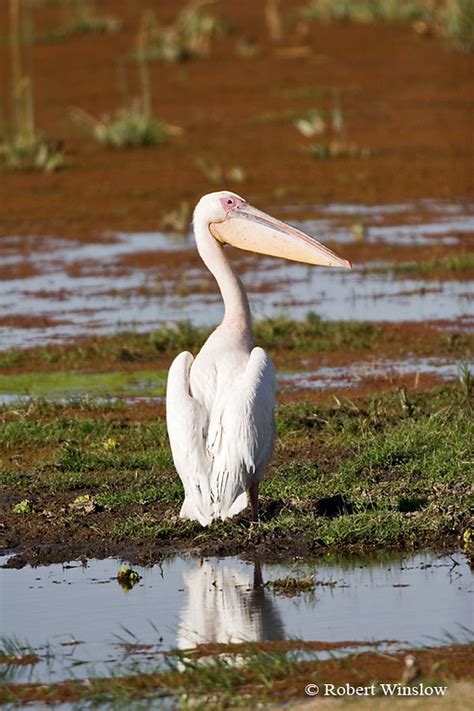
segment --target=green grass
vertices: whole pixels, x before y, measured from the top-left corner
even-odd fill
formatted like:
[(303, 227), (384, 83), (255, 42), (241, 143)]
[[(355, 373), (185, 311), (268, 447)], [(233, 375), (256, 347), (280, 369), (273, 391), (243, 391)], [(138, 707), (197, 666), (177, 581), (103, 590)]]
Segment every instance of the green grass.
[(92, 34), (114, 34), (120, 31), (122, 24), (120, 20), (114, 16), (109, 14), (100, 14), (97, 9), (95, 0), (69, 0), (66, 4), (70, 4), (69, 17), (65, 23), (45, 33), (33, 34), (32, 39), (37, 42), (47, 42), (63, 40), (77, 35)]
[(313, 575), (302, 576), (296, 577), (289, 575), (284, 578), (280, 578), (269, 581), (267, 584), (274, 592), (287, 596), (293, 596), (303, 594), (314, 594), (316, 582)]
[(450, 41), (453, 47), (468, 54), (474, 50), (474, 2), (470, 0), (446, 0), (439, 2), (426, 2), (422, 0), (309, 0), (298, 10), (298, 15), (303, 21), (344, 22), (412, 22), (415, 30), (421, 34), (428, 34), (442, 35)]
[(0, 144), (0, 167), (4, 170), (27, 170), (51, 173), (66, 167), (66, 157), (60, 142), (47, 140), (42, 134), (34, 133), (33, 135), (17, 133), (7, 136)]
[[(171, 327), (162, 327), (148, 334), (125, 333), (118, 336), (108, 336), (89, 339), (69, 346), (53, 345), (32, 350), (14, 349), (0, 352), (0, 370), (29, 367), (33, 357), (35, 362), (45, 368), (78, 369), (88, 365), (97, 367), (98, 362), (103, 368), (128, 363), (150, 362), (161, 355), (171, 356), (186, 349), (196, 353), (214, 328), (197, 328), (188, 322), (180, 322)], [(381, 327), (367, 322), (325, 322), (314, 314), (309, 314), (303, 321), (295, 321), (284, 316), (258, 321), (253, 326), (255, 343), (274, 353), (281, 350), (328, 352), (343, 349), (352, 352), (374, 348), (382, 334)], [(87, 380), (88, 375), (77, 373), (78, 384), (100, 382), (100, 378)], [(26, 375), (25, 384), (32, 385), (36, 379), (41, 382), (42, 374)], [(138, 378), (142, 376), (138, 373), (133, 376), (117, 376), (111, 373), (110, 378)], [(56, 372), (59, 381), (64, 377), (65, 386), (69, 377)], [(161, 378), (161, 371), (151, 375), (152, 379)], [(103, 377), (106, 385), (108, 376)]]
[(470, 271), (474, 271), (474, 254), (470, 253), (464, 253), (444, 256), (438, 259), (425, 260), (417, 263), (404, 263), (391, 265), (390, 270), (397, 274), (417, 274), (425, 276), (432, 274), (439, 275), (439, 274), (452, 275)]
[(443, 23), (444, 33), (451, 41), (455, 48), (466, 53), (472, 53), (474, 50), (474, 4), (473, 0), (452, 0), (441, 13), (439, 21)]
[(123, 397), (144, 396), (150, 397), (163, 396), (166, 382), (166, 371), (140, 371), (132, 373), (122, 372), (92, 373), (72, 371), (43, 371), (18, 374), (0, 375), (0, 392), (22, 396), (40, 398), (46, 396), (51, 399), (60, 398), (68, 398), (87, 395), (94, 397), (111, 395)]
[(12, 124), (1, 127), (0, 140), (0, 172), (12, 170), (34, 170), (50, 173), (64, 167), (66, 162), (61, 141), (49, 140), (38, 130), (35, 115), (35, 105), (32, 78), (23, 70), (23, 61), (24, 45), (31, 44), (31, 39), (27, 37), (27, 26), (22, 12), (20, 12), (20, 2), (10, 2), (9, 29), (11, 86)]
[(427, 11), (426, 3), (413, 0), (308, 0), (299, 12), (302, 19), (309, 20), (366, 22), (379, 21), (389, 21), (412, 20), (424, 17)]
[(395, 262), (388, 264), (366, 266), (367, 271), (378, 273), (392, 273), (398, 276), (422, 276), (426, 278), (455, 277), (460, 274), (472, 273), (474, 270), (474, 254), (470, 253), (462, 253), (414, 262)]
[[(340, 659), (334, 656), (326, 661), (311, 656), (312, 644), (291, 640), (284, 647), (278, 642), (214, 645), (211, 651), (197, 648), (196, 653), (176, 650), (168, 654), (146, 673), (140, 673), (138, 667), (131, 672), (121, 669), (109, 678), (97, 678), (91, 675), (86, 685), (79, 678), (53, 684), (5, 684), (0, 691), (0, 703), (19, 705), (23, 702), (79, 704), (80, 708), (99, 707), (105, 708), (162, 709), (172, 708), (205, 710), (211, 707), (219, 711), (229, 708), (279, 708), (301, 700), (308, 680), (319, 684), (323, 682), (341, 684), (341, 678), (348, 679), (351, 686), (375, 684), (377, 699), (361, 700), (362, 707), (356, 702), (357, 708), (380, 708), (381, 689), (379, 683), (393, 678), (393, 670), (403, 670), (403, 662), (399, 655), (387, 652), (381, 655), (375, 644), (371, 653), (357, 654), (344, 654)], [(465, 671), (472, 660), (472, 643), (457, 644), (452, 641), (437, 651), (423, 648), (412, 649), (423, 670), (424, 686), (448, 685), (451, 707), (457, 711), (468, 707), (473, 685), (466, 682), (462, 685), (455, 681), (460, 677), (469, 679), (469, 674)], [(417, 710), (433, 708), (430, 698), (428, 704), (415, 705)], [(401, 710), (407, 702), (389, 701)], [(464, 671), (461, 676), (456, 670), (460, 662)], [(335, 700), (337, 709), (348, 707)]]
[(159, 23), (153, 13), (149, 11), (143, 15), (141, 32), (143, 40), (142, 56), (148, 61), (156, 60), (171, 63), (180, 62), (208, 57), (211, 51), (212, 42), (215, 37), (226, 31), (226, 24), (210, 11), (213, 2), (205, 0), (189, 0), (177, 14), (173, 22), (165, 26)]
[(34, 502), (33, 514), (88, 493), (100, 507), (114, 512), (113, 521), (107, 520), (104, 535), (131, 540), (153, 539), (171, 544), (227, 545), (234, 551), (275, 540), (317, 551), (328, 547), (338, 549), (369, 546), (409, 548), (443, 543), (461, 536), (467, 527), (473, 459), (472, 446), (474, 431), (471, 402), (458, 384), (423, 393), (409, 393), (411, 407), (408, 415), (397, 393), (369, 399), (364, 405), (317, 406), (305, 401), (279, 407), (277, 420), (278, 438), (274, 462), (261, 487), (261, 523), (253, 529), (242, 519), (216, 523), (204, 530), (198, 524), (177, 519), (183, 492), (172, 463), (164, 419), (135, 422), (132, 408), (87, 410), (77, 402), (72, 406), (31, 404), (24, 408), (3, 409), (0, 425), (0, 482), (18, 503), (27, 498)]
[(128, 107), (120, 109), (113, 114), (105, 115), (99, 119), (79, 109), (73, 110), (72, 115), (73, 120), (83, 128), (99, 143), (110, 148), (122, 148), (144, 146), (153, 146), (165, 143), (168, 139), (170, 131), (164, 123), (155, 118), (145, 109), (140, 101), (134, 101)]

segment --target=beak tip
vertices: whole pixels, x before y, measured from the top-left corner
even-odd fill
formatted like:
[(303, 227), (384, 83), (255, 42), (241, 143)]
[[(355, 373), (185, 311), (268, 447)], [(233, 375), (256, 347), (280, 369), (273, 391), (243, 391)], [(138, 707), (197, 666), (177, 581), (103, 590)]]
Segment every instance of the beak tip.
[(352, 269), (352, 264), (349, 260), (340, 258), (337, 259), (339, 260), (330, 263), (329, 266), (333, 266), (346, 269)]

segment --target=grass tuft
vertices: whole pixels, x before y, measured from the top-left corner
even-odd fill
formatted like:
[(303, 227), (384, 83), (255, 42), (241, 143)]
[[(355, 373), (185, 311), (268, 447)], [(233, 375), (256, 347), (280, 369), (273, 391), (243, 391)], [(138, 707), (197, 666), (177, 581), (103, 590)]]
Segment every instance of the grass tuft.
[[(456, 384), (424, 392), (409, 392), (401, 402), (399, 392), (369, 398), (358, 406), (342, 402), (335, 405), (316, 405), (310, 402), (297, 402), (280, 406), (277, 413), (277, 442), (274, 462), (261, 485), (261, 520), (259, 526), (249, 528), (243, 517), (216, 523), (204, 530), (198, 523), (178, 519), (184, 492), (171, 460), (164, 418), (157, 417), (143, 422), (134, 421), (132, 409), (126, 417), (112, 409), (82, 410), (80, 403), (16, 406), (14, 412), (5, 407), (1, 415), (0, 442), (1, 478), (7, 501), (33, 500), (39, 519), (48, 512), (48, 530), (64, 539), (61, 521), (66, 517), (80, 527), (84, 518), (98, 522), (99, 538), (135, 541), (148, 540), (159, 546), (196, 546), (215, 551), (223, 547), (229, 552), (272, 546), (316, 552), (328, 547), (338, 548), (395, 547), (406, 549), (444, 544), (461, 537), (469, 527), (473, 428), (471, 403)], [(0, 507), (0, 513), (11, 529), (24, 531), (24, 519), (11, 511), (11, 503)]]
[(303, 593), (308, 594), (308, 593), (313, 594), (314, 592), (316, 583), (313, 575), (308, 575), (304, 577), (297, 577), (289, 576), (269, 581), (266, 585), (272, 588), (274, 592), (282, 594), (286, 596), (292, 597)]
[(213, 38), (222, 33), (225, 28), (224, 23), (207, 9), (215, 0), (191, 0), (182, 9), (171, 24), (163, 26), (158, 22), (152, 12), (146, 13), (143, 19), (144, 30), (146, 38), (143, 50), (143, 55), (148, 62), (158, 60), (164, 62), (173, 63), (208, 57), (210, 53)]
[(106, 147), (117, 148), (160, 145), (166, 142), (169, 136), (169, 131), (167, 126), (159, 120), (152, 117), (145, 110), (140, 99), (135, 99), (129, 107), (120, 109), (114, 114), (105, 115), (99, 119), (80, 109), (74, 109), (71, 115), (75, 122), (89, 132), (95, 140)]
[(118, 18), (110, 14), (100, 14), (97, 9), (95, 0), (79, 0), (79, 2), (72, 0), (68, 20), (63, 24), (48, 32), (39, 34), (34, 36), (34, 40), (38, 42), (45, 42), (58, 41), (78, 35), (91, 34), (114, 34), (120, 31), (122, 24)]
[(427, 2), (422, 0), (309, 0), (299, 11), (299, 17), (305, 22), (314, 21), (331, 22), (335, 21), (344, 22), (411, 22), (415, 32), (424, 35), (439, 35), (448, 38), (457, 50), (468, 53), (474, 51), (474, 4), (472, 0), (441, 0), (437, 2)]

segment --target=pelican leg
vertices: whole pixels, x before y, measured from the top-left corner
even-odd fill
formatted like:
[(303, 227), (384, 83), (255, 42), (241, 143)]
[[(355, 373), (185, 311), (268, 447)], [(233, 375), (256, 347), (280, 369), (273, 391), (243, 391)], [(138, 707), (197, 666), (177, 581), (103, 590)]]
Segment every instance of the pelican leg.
[(250, 486), (249, 490), (251, 506), (251, 518), (252, 522), (258, 522), (259, 502), (258, 504), (259, 482), (255, 479)]
[(254, 571), (253, 586), (255, 590), (257, 590), (263, 588), (264, 586), (263, 578), (261, 569), (261, 565), (259, 561), (256, 561), (255, 564)]

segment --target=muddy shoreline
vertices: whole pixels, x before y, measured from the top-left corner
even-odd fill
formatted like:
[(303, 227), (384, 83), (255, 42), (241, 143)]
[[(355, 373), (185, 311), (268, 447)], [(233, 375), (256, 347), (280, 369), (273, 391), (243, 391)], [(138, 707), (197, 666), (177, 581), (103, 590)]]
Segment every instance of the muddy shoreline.
[[(227, 170), (239, 165), (246, 175), (243, 183), (229, 184), (265, 209), (276, 205), (338, 202), (385, 203), (417, 198), (447, 198), (457, 200), (474, 195), (474, 154), (471, 147), (473, 57), (453, 51), (441, 38), (417, 36), (408, 23), (309, 23), (306, 37), (298, 39), (290, 25), (279, 46), (269, 41), (260, 4), (247, 0), (219, 3), (216, 13), (228, 20), (234, 30), (216, 39), (209, 58), (180, 64), (151, 64), (153, 108), (158, 118), (184, 129), (183, 134), (156, 148), (118, 151), (100, 147), (70, 120), (70, 107), (79, 107), (97, 116), (114, 110), (124, 103), (115, 67), (133, 48), (144, 3), (131, 3), (126, 0), (100, 0), (98, 7), (124, 21), (118, 34), (73, 36), (60, 41), (35, 43), (28, 51), (33, 73), (37, 124), (51, 139), (64, 141), (69, 166), (53, 175), (24, 172), (3, 173), (0, 183), (0, 235), (25, 234), (58, 235), (86, 239), (95, 233), (112, 230), (156, 229), (165, 213), (177, 208), (182, 200), (194, 204), (200, 195), (217, 187), (197, 168), (200, 157)], [(346, 120), (348, 141), (371, 151), (369, 157), (316, 160), (303, 152), (309, 141), (297, 133), (291, 117), (315, 108), (330, 110), (334, 90), (338, 90)], [(50, 30), (62, 22), (61, 8), (50, 7), (34, 12), (37, 31)], [(235, 48), (240, 38), (251, 36), (260, 50), (250, 59), (239, 57)], [(0, 47), (0, 81), (7, 91), (10, 86), (8, 46)], [(155, 8), (158, 20), (170, 21), (176, 12), (176, 2), (165, 1)], [(138, 72), (133, 62), (127, 66), (130, 94), (138, 90)], [(302, 3), (297, 0), (285, 3), (289, 18)], [(0, 8), (0, 26), (8, 26), (6, 2)], [(303, 57), (285, 50), (297, 46), (306, 47)]]
[[(66, 564), (72, 561), (115, 557), (133, 565), (152, 566), (177, 555), (189, 555), (199, 558), (214, 556), (222, 558), (237, 555), (244, 560), (265, 563), (285, 562), (291, 560), (324, 558), (328, 553), (335, 552), (339, 555), (357, 556), (380, 552), (374, 545), (338, 546), (337, 551), (331, 551), (328, 547), (322, 546), (318, 547), (301, 544), (297, 539), (282, 542), (278, 536), (269, 539), (258, 543), (250, 541), (248, 545), (237, 542), (223, 542), (208, 540), (204, 545), (196, 545), (191, 541), (186, 541), (180, 544), (162, 543), (153, 539), (145, 539), (135, 543), (115, 541), (102, 542), (86, 540), (82, 542), (69, 543), (39, 544), (34, 541), (21, 543), (18, 537), (15, 547), (0, 548), (0, 554), (9, 556), (8, 560), (0, 567), (18, 569), (28, 565), (33, 567), (46, 566), (57, 563)], [(459, 550), (459, 538), (453, 535), (450, 539), (442, 539), (433, 542), (432, 546), (384, 548), (386, 553), (411, 553), (421, 550), (438, 554), (450, 554)], [(74, 535), (75, 540), (82, 536)]]
[(105, 405), (85, 399), (65, 404), (38, 400), (4, 409), (2, 423), (1, 515), (0, 551), (16, 553), (9, 566), (63, 562), (74, 557), (122, 556), (134, 562), (151, 563), (178, 552), (220, 556), (237, 553), (264, 559), (316, 556), (332, 551), (408, 550), (459, 547), (468, 528), (470, 477), (465, 456), (472, 431), (472, 400), (456, 381), (416, 390), (390, 385), (376, 394), (370, 386), (358, 399), (349, 398), (350, 391), (331, 393), (320, 403), (295, 391), (277, 410), (277, 441), (274, 458), (260, 491), (260, 522), (253, 526), (245, 515), (207, 527), (178, 518), (183, 492), (170, 455), (163, 410), (150, 403), (144, 413), (141, 405)]

